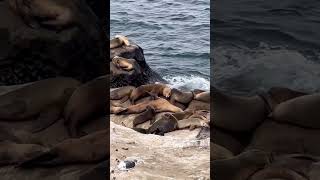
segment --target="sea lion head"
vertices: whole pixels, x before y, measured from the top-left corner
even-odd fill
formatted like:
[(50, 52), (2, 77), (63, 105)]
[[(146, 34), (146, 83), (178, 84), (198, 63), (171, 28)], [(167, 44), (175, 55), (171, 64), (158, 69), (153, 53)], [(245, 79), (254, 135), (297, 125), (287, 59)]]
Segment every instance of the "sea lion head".
[(169, 87), (165, 87), (163, 90), (163, 95), (167, 98), (171, 96), (171, 88)]

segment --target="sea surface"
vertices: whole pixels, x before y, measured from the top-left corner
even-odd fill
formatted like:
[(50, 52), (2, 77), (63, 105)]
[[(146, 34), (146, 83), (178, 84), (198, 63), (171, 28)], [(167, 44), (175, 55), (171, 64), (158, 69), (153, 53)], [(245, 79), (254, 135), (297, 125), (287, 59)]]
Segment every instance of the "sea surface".
[(171, 86), (181, 89), (202, 89), (209, 90), (210, 86), (210, 0), (118, 0), (111, 0), (110, 13), (111, 18), (110, 25), (110, 32), (111, 38), (117, 34), (125, 35), (131, 40), (136, 43), (144, 49), (145, 58), (150, 67), (157, 72), (168, 81)]
[(235, 94), (253, 94), (260, 91), (264, 91), (273, 86), (281, 86), (308, 92), (319, 92), (320, 88), (320, 1), (316, 0), (239, 0), (235, 1), (231, 0), (221, 0), (212, 2), (211, 25), (212, 53), (213, 57), (212, 70), (212, 85)]

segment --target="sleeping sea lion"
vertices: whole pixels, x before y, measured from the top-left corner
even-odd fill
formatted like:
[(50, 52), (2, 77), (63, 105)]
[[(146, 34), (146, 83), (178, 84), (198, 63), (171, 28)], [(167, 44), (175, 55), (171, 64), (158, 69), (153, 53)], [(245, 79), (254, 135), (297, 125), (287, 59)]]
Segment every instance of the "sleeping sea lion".
[(149, 120), (152, 120), (154, 118), (155, 114), (156, 113), (154, 108), (151, 106), (147, 106), (145, 111), (140, 114), (136, 117), (135, 118), (133, 121), (133, 127), (134, 127), (139, 124), (143, 123)]
[(163, 136), (166, 133), (176, 130), (178, 127), (178, 122), (176, 118), (169, 113), (166, 113), (158, 120), (154, 123), (152, 124), (153, 125), (143, 132), (146, 134), (155, 134)]
[(199, 93), (194, 96), (194, 99), (200, 101), (209, 103), (210, 101), (210, 92), (201, 92), (203, 93)]
[(175, 102), (178, 102), (184, 104), (188, 104), (193, 99), (194, 95), (192, 92), (183, 92), (175, 88), (174, 88), (172, 89), (171, 90), (170, 103), (175, 104)]
[(141, 69), (139, 64), (137, 63), (135, 59), (129, 59), (117, 56), (116, 56), (112, 59), (112, 63), (116, 65), (116, 67), (125, 71), (133, 71), (134, 69), (135, 73), (141, 73)]
[(237, 96), (227, 95), (214, 88), (212, 93), (213, 97), (210, 104), (214, 107), (212, 112), (214, 117), (214, 122), (215, 126), (228, 130), (235, 131), (249, 131), (253, 129), (260, 123), (266, 119), (268, 111), (265, 103), (263, 99), (259, 96), (243, 97)]
[(320, 104), (320, 93), (316, 93), (316, 94), (300, 96), (290, 100), (284, 102), (275, 107), (275, 108), (271, 116), (272, 119), (278, 122), (282, 122), (289, 123), (303, 127), (307, 128), (320, 129), (320, 112), (318, 108)]
[(45, 152), (36, 155), (23, 162), (19, 165), (20, 167), (49, 166), (53, 166), (70, 164), (77, 163), (95, 163), (100, 162), (107, 159), (109, 148), (108, 149), (109, 143), (108, 130), (103, 130), (75, 139), (67, 139), (60, 143), (59, 143), (49, 150)]
[(131, 94), (130, 99), (134, 105), (135, 100), (139, 99), (139, 98), (144, 96), (150, 94), (157, 97), (157, 96), (162, 95), (166, 97), (166, 98), (170, 97), (171, 93), (171, 88), (164, 84), (160, 84), (154, 84), (142, 85), (133, 90)]
[(118, 100), (123, 98), (124, 97), (128, 96), (128, 98), (135, 87), (133, 86), (123, 86), (125, 87), (121, 87), (114, 90), (110, 91), (110, 100)]
[(78, 126), (83, 123), (88, 119), (93, 116), (97, 116), (102, 115), (107, 113), (106, 109), (107, 99), (106, 101), (107, 93), (107, 89), (109, 81), (109, 76), (102, 76), (86, 83), (77, 88), (72, 95), (65, 108), (64, 115), (66, 125), (69, 133), (72, 137), (76, 137), (78, 134)]
[(209, 127), (209, 126), (203, 119), (197, 118), (192, 118), (191, 116), (191, 118), (179, 120), (178, 123), (178, 127), (179, 129), (190, 128), (188, 129), (192, 130), (199, 127)]
[(196, 100), (192, 100), (189, 104), (186, 110), (185, 108), (185, 111), (194, 111), (201, 110), (205, 110), (209, 111), (210, 109), (210, 103), (205, 102)]
[(117, 106), (110, 105), (110, 114), (117, 114), (125, 110), (126, 110), (126, 108)]
[(130, 44), (129, 39), (126, 37), (122, 35), (116, 35), (115, 38), (114, 37), (111, 41), (110, 39), (110, 49), (112, 49), (123, 46), (123, 45), (125, 46), (129, 46)]
[(177, 112), (172, 114), (176, 119), (180, 120), (189, 118), (192, 114), (193, 116), (193, 112), (188, 111), (185, 111), (181, 112)]
[(138, 104), (130, 106), (120, 114), (134, 114), (143, 112), (147, 107), (148, 106), (152, 106), (158, 114), (158, 112), (181, 112), (183, 111), (179, 108), (173, 105), (168, 101), (164, 99), (160, 98), (153, 101), (147, 102), (145, 102)]

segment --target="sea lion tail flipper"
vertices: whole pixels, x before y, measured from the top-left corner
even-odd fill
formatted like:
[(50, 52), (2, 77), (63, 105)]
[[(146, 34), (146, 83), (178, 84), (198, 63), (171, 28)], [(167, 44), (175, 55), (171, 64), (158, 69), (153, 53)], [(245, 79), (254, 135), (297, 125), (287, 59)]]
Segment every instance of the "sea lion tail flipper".
[(31, 132), (34, 133), (36, 133), (48, 128), (49, 127), (55, 123), (59, 118), (61, 114), (62, 109), (60, 107), (56, 106), (53, 106), (49, 107), (40, 113), (39, 118), (38, 116), (37, 120), (40, 124), (41, 125), (36, 125)]

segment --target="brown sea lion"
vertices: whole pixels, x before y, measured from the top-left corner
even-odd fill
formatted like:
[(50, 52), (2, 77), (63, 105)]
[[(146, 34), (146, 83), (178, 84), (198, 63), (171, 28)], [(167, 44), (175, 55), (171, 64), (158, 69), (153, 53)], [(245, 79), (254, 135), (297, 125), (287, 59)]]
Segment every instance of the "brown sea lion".
[(67, 104), (65, 108), (64, 114), (65, 122), (67, 126), (68, 131), (72, 137), (78, 136), (78, 126), (83, 123), (88, 119), (93, 116), (103, 115), (107, 112), (106, 109), (107, 99), (106, 101), (107, 93), (107, 89), (109, 81), (109, 76), (101, 76), (87, 83), (82, 85), (75, 90)]
[(112, 49), (123, 46), (123, 45), (125, 46), (129, 46), (130, 44), (129, 39), (126, 37), (122, 35), (116, 35), (115, 38), (114, 37), (111, 41), (110, 39), (110, 49)]
[(209, 127), (207, 123), (202, 119), (198, 118), (189, 118), (187, 119), (183, 119), (178, 121), (178, 127), (179, 129), (190, 128), (188, 129), (192, 130), (199, 127)]
[(194, 97), (194, 99), (200, 101), (209, 103), (210, 101), (210, 92), (201, 92), (203, 93), (196, 94)]
[(158, 112), (181, 112), (183, 111), (179, 108), (173, 105), (168, 101), (164, 99), (160, 98), (153, 101), (147, 102), (145, 102), (138, 104), (130, 106), (125, 110), (120, 114), (134, 114), (143, 112), (146, 108), (148, 106), (152, 106), (158, 114)]
[(46, 166), (50, 166), (63, 165), (77, 163), (93, 163), (100, 162), (107, 158), (108, 153), (109, 139), (108, 134), (108, 130), (101, 130), (83, 137), (75, 139), (67, 139), (60, 143), (56, 145), (48, 151), (38, 154), (23, 162), (18, 166), (23, 167)]
[(177, 119), (169, 113), (168, 113), (166, 114), (165, 114), (158, 120), (154, 123), (153, 123), (151, 127), (149, 127), (146, 131), (147, 134), (155, 134), (163, 136), (166, 133), (173, 131), (177, 129), (178, 123)]
[(137, 73), (141, 73), (141, 69), (139, 64), (137, 63), (135, 59), (129, 59), (117, 56), (116, 56), (112, 59), (112, 63), (116, 65), (116, 67), (125, 71), (133, 71), (133, 70)]
[(240, 154), (231, 158), (211, 161), (212, 169), (213, 179), (224, 180), (246, 180), (253, 174), (258, 170), (265, 167), (265, 166), (271, 162), (270, 155), (271, 154), (258, 150), (250, 150), (252, 151), (247, 151)]
[(225, 159), (232, 158), (234, 156), (232, 152), (221, 146), (217, 144), (210, 142), (210, 160), (212, 161), (221, 159)]
[(156, 99), (154, 96), (149, 96), (141, 98), (135, 102), (135, 104), (144, 103), (144, 102), (148, 102), (152, 101)]
[(125, 110), (126, 110), (126, 108), (117, 106), (114, 106), (110, 105), (110, 113), (113, 114), (117, 114)]
[(171, 93), (171, 88), (164, 84), (160, 84), (160, 83), (158, 84), (152, 84), (144, 85), (140, 86), (133, 90), (131, 94), (130, 99), (134, 105), (135, 100), (139, 99), (139, 98), (149, 94), (153, 95), (157, 97), (157, 96), (162, 95), (166, 97), (166, 98), (170, 97)]
[(114, 90), (111, 90), (110, 93), (110, 100), (118, 100), (123, 98), (124, 97), (128, 96), (128, 98), (135, 87), (133, 86), (125, 86), (123, 87), (118, 88)]
[(256, 172), (247, 180), (269, 180), (273, 179), (290, 180), (308, 180), (308, 178), (304, 177), (293, 170), (289, 169), (290, 168), (273, 167), (270, 167), (263, 169)]
[(183, 92), (175, 88), (174, 88), (172, 89), (171, 90), (170, 103), (175, 104), (175, 102), (178, 102), (184, 104), (188, 104), (193, 99), (194, 95), (192, 92)]
[(154, 118), (155, 114), (156, 113), (154, 108), (151, 106), (147, 106), (145, 111), (140, 114), (136, 117), (135, 118), (133, 121), (133, 127), (134, 127), (139, 124), (143, 123), (149, 120), (152, 120)]
[(46, 152), (47, 150), (48, 149), (44, 147), (39, 145), (33, 144), (18, 144), (13, 142), (7, 141), (4, 141), (0, 142), (0, 166), (3, 166), (16, 164), (21, 162), (29, 158), (37, 155), (40, 153)]
[(320, 129), (320, 112), (318, 108), (320, 104), (320, 93), (310, 95), (306, 95), (289, 100), (282, 103), (275, 107), (275, 108), (271, 116), (272, 119), (278, 122), (284, 122), (294, 124), (303, 127), (307, 128)]
[(123, 97), (122, 99), (116, 100), (110, 100), (110, 105), (113, 106), (120, 107), (124, 107), (126, 108), (132, 105), (130, 101), (127, 96)]
[(266, 119), (268, 111), (265, 103), (263, 99), (259, 96), (244, 97), (227, 95), (223, 93), (216, 89), (213, 89), (212, 92), (213, 97), (210, 104), (214, 107), (212, 112), (214, 117), (214, 124), (218, 127), (233, 131), (249, 131), (253, 129), (260, 123)]
[(0, 96), (0, 120), (7, 121), (17, 121), (29, 119), (33, 117), (39, 119), (39, 124), (35, 124), (32, 131), (37, 132), (47, 127), (52, 124), (59, 119), (65, 105), (72, 94), (76, 87), (80, 85), (80, 82), (71, 78), (66, 78), (60, 77), (58, 78), (52, 78), (39, 81), (32, 83), (15, 90), (9, 92)]
[(186, 110), (185, 108), (185, 111), (194, 111), (201, 110), (205, 110), (209, 111), (210, 109), (210, 103), (205, 102), (196, 100), (192, 100), (189, 104)]

